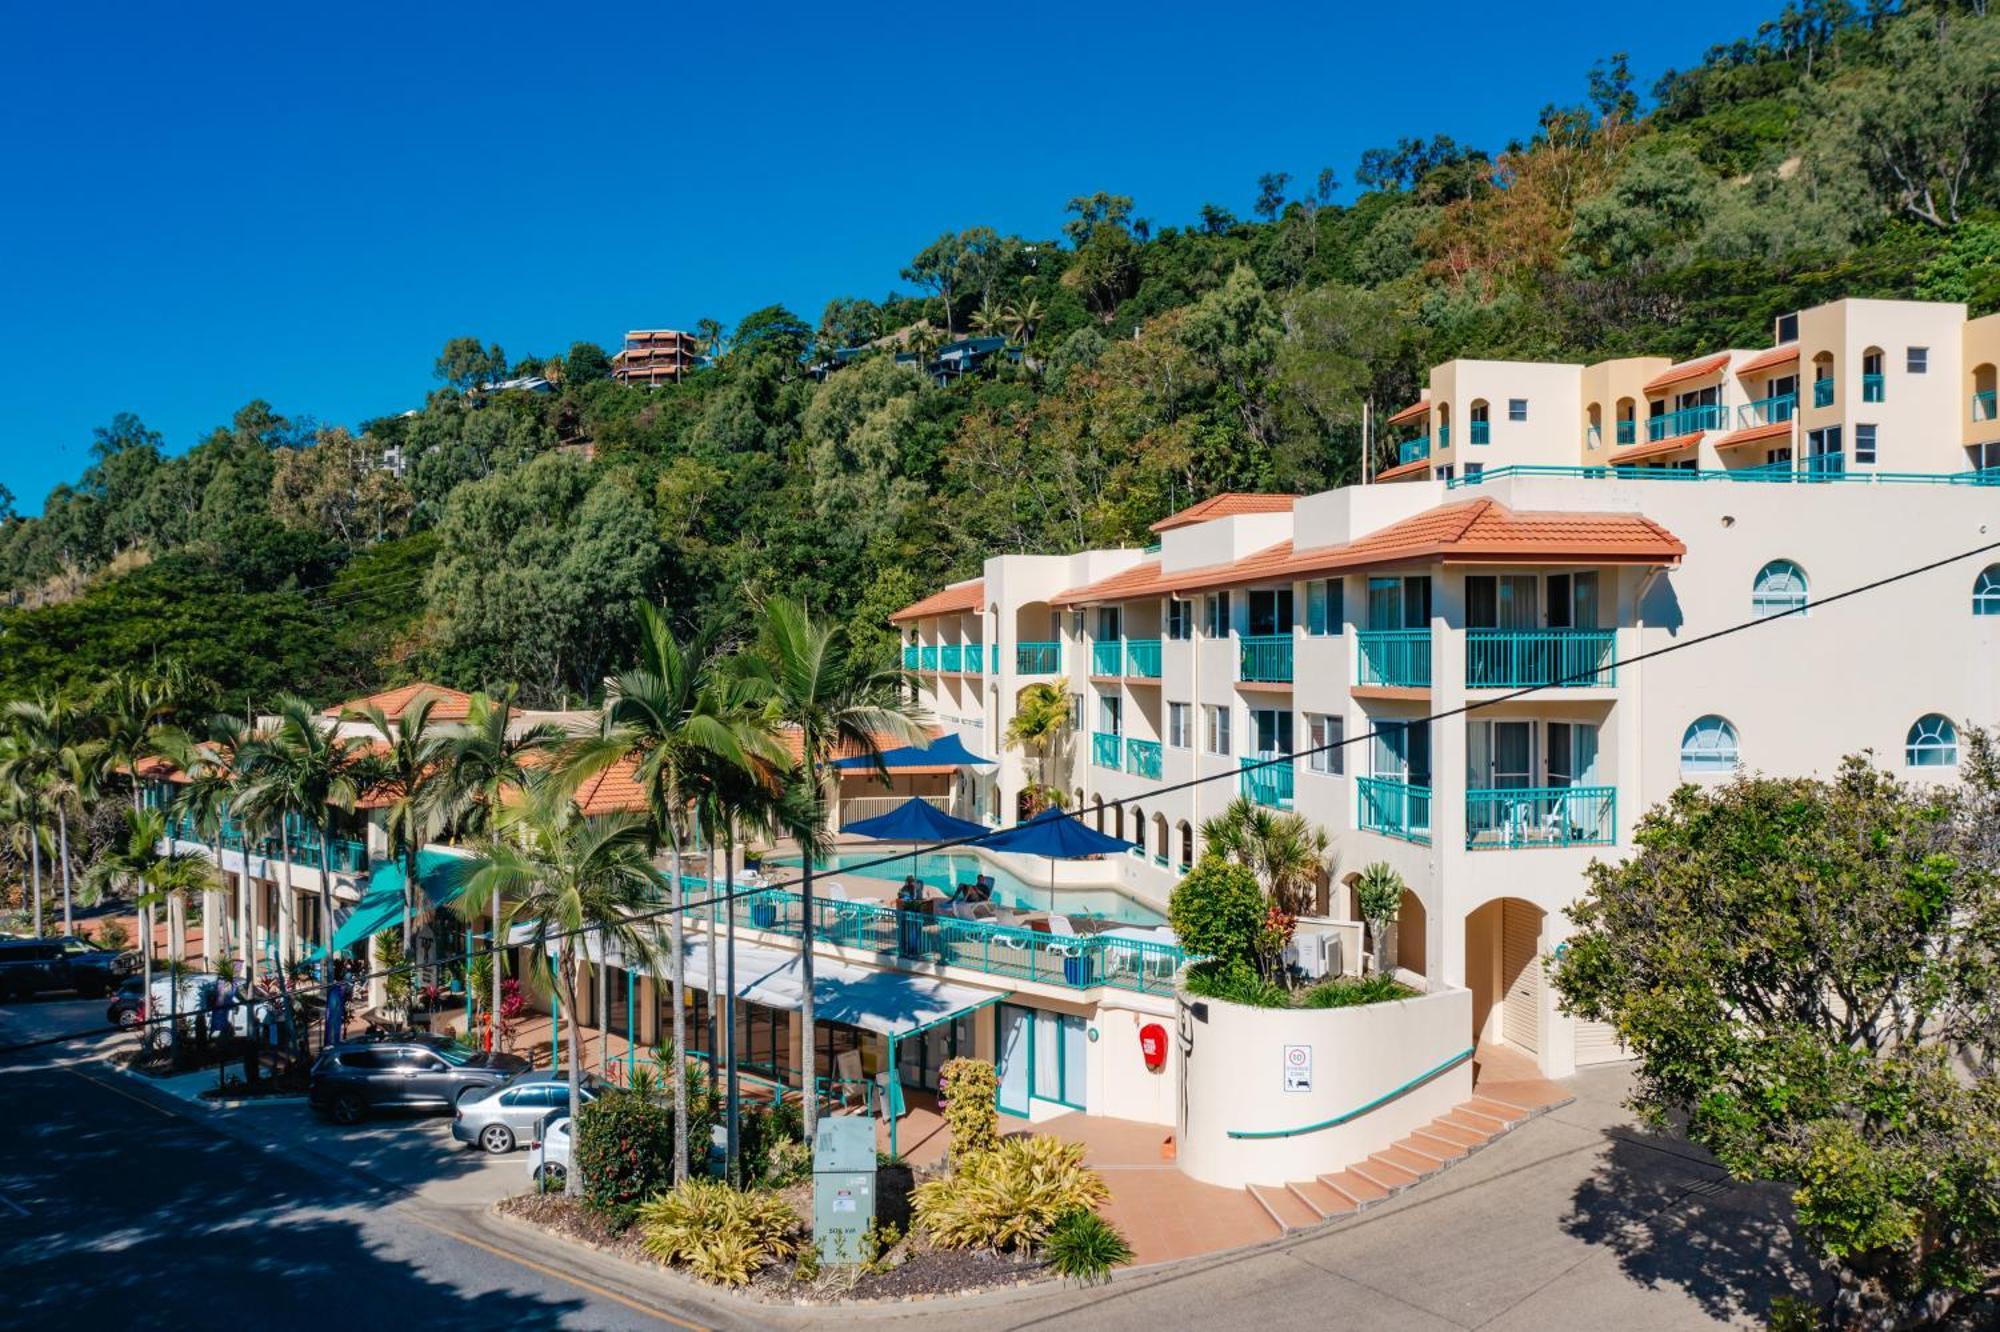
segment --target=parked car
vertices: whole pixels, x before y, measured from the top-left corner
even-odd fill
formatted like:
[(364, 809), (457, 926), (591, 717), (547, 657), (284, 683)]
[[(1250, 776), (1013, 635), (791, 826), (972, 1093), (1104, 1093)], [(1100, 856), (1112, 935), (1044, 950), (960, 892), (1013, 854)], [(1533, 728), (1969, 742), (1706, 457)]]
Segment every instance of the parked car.
[[(182, 1017), (184, 1029), (190, 1033), (195, 1022), (208, 1023), (215, 989), (222, 981), (213, 973), (184, 973), (179, 979), (179, 996), (173, 994), (174, 981), (162, 975), (154, 977), (151, 1005), (147, 1002), (143, 978), (137, 976), (124, 978), (106, 1011), (107, 1021), (123, 1030), (134, 1030), (151, 1015), (161, 1017), (177, 1011)], [(249, 1034), (248, 1011), (254, 1006), (261, 1028), (268, 1029), (277, 1012), (267, 998), (244, 995), (230, 1012), (229, 1031), (242, 1037)]]
[(122, 981), (107, 1010), (107, 1021), (114, 1026), (124, 1030), (136, 1029), (143, 1020), (146, 1007), (145, 984), (141, 977), (130, 977)]
[[(561, 1070), (529, 1070), (488, 1092), (467, 1092), (454, 1107), (452, 1131), (455, 1140), (497, 1154), (506, 1153), (529, 1140), (535, 1127), (553, 1108), (568, 1113), (569, 1097), (567, 1074)], [(610, 1085), (594, 1075), (583, 1074), (578, 1092), (581, 1101), (589, 1102), (610, 1089)]]
[(572, 1121), (566, 1109), (548, 1112), (537, 1126), (530, 1144), (528, 1171), (531, 1182), (540, 1190), (553, 1191), (563, 1189), (572, 1157)]
[(529, 1067), (526, 1060), (512, 1054), (467, 1051), (440, 1037), (415, 1037), (407, 1039), (345, 1042), (323, 1051), (311, 1069), (308, 1100), (314, 1109), (345, 1125), (358, 1122), (374, 1109), (388, 1108), (450, 1109), (466, 1092), (491, 1090)]
[(19, 999), (68, 989), (84, 997), (102, 997), (113, 992), (124, 977), (138, 968), (136, 956), (104, 949), (86, 939), (66, 936), (44, 939), (0, 939), (0, 999)]

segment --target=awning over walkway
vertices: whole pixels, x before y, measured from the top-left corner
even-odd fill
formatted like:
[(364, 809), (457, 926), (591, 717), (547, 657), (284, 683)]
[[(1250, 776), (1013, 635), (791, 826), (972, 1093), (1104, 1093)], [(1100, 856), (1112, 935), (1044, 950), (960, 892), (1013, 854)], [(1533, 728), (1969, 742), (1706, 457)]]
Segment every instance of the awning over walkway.
[[(334, 932), (333, 951), (340, 952), (387, 929), (400, 927), (405, 912), (404, 890), (405, 870), (402, 862), (382, 861), (375, 865), (361, 900)], [(469, 859), (434, 850), (422, 850), (418, 856), (418, 885), (431, 908), (448, 904), (463, 893), (468, 877)]]

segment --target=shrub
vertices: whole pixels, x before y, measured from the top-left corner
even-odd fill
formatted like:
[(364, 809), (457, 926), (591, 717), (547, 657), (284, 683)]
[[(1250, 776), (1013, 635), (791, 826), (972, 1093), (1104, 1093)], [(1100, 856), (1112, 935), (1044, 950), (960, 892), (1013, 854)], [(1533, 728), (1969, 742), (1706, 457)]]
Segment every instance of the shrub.
[(612, 1091), (581, 1108), (575, 1136), (575, 1166), (581, 1173), (584, 1203), (620, 1229), (631, 1222), (633, 1210), (647, 1198), (668, 1188), (672, 1181), (673, 1139), (671, 1110), (653, 1100), (624, 1091)]
[(1262, 977), (1246, 963), (1239, 961), (1226, 964), (1211, 962), (1199, 963), (1188, 969), (1184, 985), (1191, 995), (1258, 1007), (1279, 1008), (1292, 1006), (1292, 995), (1283, 986)]
[(116, 952), (122, 952), (131, 946), (132, 936), (120, 919), (114, 917), (105, 921), (96, 936), (96, 942), (105, 949)]
[(1092, 1209), (1110, 1196), (1099, 1175), (1083, 1165), (1084, 1147), (1047, 1136), (1006, 1137), (993, 1150), (957, 1163), (951, 1175), (919, 1185), (914, 1194), (916, 1219), (940, 1248), (1024, 1249), (1039, 1243), (1060, 1218), (1073, 1211)]
[(765, 1266), (800, 1251), (801, 1220), (773, 1190), (738, 1191), (719, 1181), (692, 1179), (638, 1207), (637, 1220), (643, 1248), (664, 1261), (682, 1263), (701, 1278), (727, 1285), (744, 1285)]
[(1303, 994), (1299, 1001), (1301, 1007), (1322, 1009), (1365, 1005), (1412, 997), (1416, 993), (1387, 973), (1377, 972), (1364, 978), (1348, 977), (1334, 978), (1317, 985)]
[(761, 1177), (765, 1183), (774, 1188), (783, 1188), (808, 1179), (812, 1173), (812, 1149), (802, 1141), (788, 1139), (773, 1144), (767, 1156)]
[(745, 1179), (782, 1187), (810, 1175), (811, 1149), (803, 1142), (802, 1109), (796, 1101), (784, 1101), (768, 1109), (750, 1110), (743, 1114), (739, 1124), (741, 1169)]
[(1058, 1275), (1088, 1284), (1105, 1279), (1112, 1268), (1129, 1263), (1134, 1255), (1131, 1248), (1117, 1228), (1093, 1211), (1079, 1209), (1062, 1215), (1051, 1229), (1043, 1245), (1043, 1255)]
[(1193, 867), (1173, 890), (1169, 905), (1169, 922), (1186, 952), (1225, 965), (1237, 962), (1255, 968), (1260, 938), (1266, 922), (1267, 904), (1253, 872), (1242, 866), (1210, 855)]
[(1355, 881), (1354, 888), (1358, 910), (1367, 926), (1374, 945), (1377, 968), (1384, 971), (1394, 970), (1395, 959), (1387, 953), (1388, 932), (1400, 913), (1402, 899), (1406, 886), (1400, 875), (1387, 862), (1376, 862), (1364, 867)]
[(958, 1058), (945, 1062), (940, 1071), (940, 1087), (944, 1116), (951, 1133), (951, 1155), (954, 1163), (961, 1163), (976, 1155), (991, 1151), (998, 1141), (997, 1073), (993, 1063), (971, 1058)]

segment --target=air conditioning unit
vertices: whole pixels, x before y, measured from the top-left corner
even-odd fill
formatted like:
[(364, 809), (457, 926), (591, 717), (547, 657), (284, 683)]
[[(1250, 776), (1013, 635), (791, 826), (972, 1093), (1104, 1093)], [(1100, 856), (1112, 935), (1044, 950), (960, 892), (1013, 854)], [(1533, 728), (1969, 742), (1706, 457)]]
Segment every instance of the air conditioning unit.
[(1321, 937), (1323, 971), (1321, 975), (1336, 977), (1346, 974), (1344, 963), (1344, 936), (1338, 933), (1331, 933)]

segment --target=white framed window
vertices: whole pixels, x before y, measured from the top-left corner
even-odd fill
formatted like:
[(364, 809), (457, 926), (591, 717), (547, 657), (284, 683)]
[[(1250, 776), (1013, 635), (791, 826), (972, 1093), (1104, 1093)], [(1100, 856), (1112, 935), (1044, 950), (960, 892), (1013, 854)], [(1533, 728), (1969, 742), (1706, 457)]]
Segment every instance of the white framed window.
[(1228, 756), (1231, 752), (1231, 708), (1226, 705), (1204, 705), (1205, 747), (1209, 755)]
[(1857, 423), (1854, 428), (1854, 449), (1853, 456), (1856, 463), (1872, 463), (1876, 462), (1877, 428), (1875, 424)]
[(1167, 720), (1167, 743), (1170, 748), (1189, 749), (1192, 745), (1191, 706), (1184, 702), (1169, 702)]
[(1684, 731), (1680, 753), (1680, 767), (1683, 775), (1699, 775), (1731, 772), (1739, 763), (1739, 744), (1734, 725), (1722, 716), (1710, 714), (1698, 718)]
[(1183, 641), (1191, 639), (1193, 631), (1193, 602), (1178, 598), (1169, 598), (1167, 606), (1167, 636), (1169, 640)]
[(1480, 462), (1467, 462), (1465, 466), (1465, 479), (1470, 480), (1478, 478), (1483, 472), (1484, 464)]
[(1760, 569), (1753, 585), (1752, 609), (1754, 617), (1760, 619), (1796, 611), (1806, 606), (1808, 598), (1808, 582), (1801, 568), (1790, 560), (1780, 559), (1768, 562)]
[(1335, 715), (1319, 714), (1308, 714), (1308, 768), (1310, 772), (1325, 775), (1341, 775), (1344, 771), (1344, 752), (1341, 746), (1344, 739), (1344, 718)]
[(1100, 696), (1100, 731), (1112, 735), (1122, 734), (1122, 700), (1118, 695), (1106, 694)]
[(1973, 593), (1972, 608), (1974, 616), (2000, 616), (2000, 564), (1986, 567), (1976, 578)]
[(1524, 398), (1509, 398), (1508, 403), (1508, 418), (1510, 422), (1524, 422), (1528, 420), (1528, 400)]
[(1230, 607), (1230, 596), (1227, 590), (1209, 594), (1205, 599), (1205, 634), (1211, 638), (1227, 638), (1231, 632)]
[(1333, 636), (1341, 633), (1344, 620), (1344, 581), (1339, 579), (1318, 579), (1307, 582), (1307, 633), (1312, 636)]
[(1452, 464), (1439, 465), (1435, 470), (1436, 479), (1447, 481), (1453, 480), (1454, 470)]
[(1955, 725), (1943, 714), (1931, 713), (1919, 718), (1910, 728), (1906, 736), (1906, 762), (1909, 767), (1943, 767), (1956, 765), (1958, 758)]
[(1911, 346), (1906, 349), (1906, 372), (1915, 375), (1927, 373), (1928, 363), (1928, 347)]

